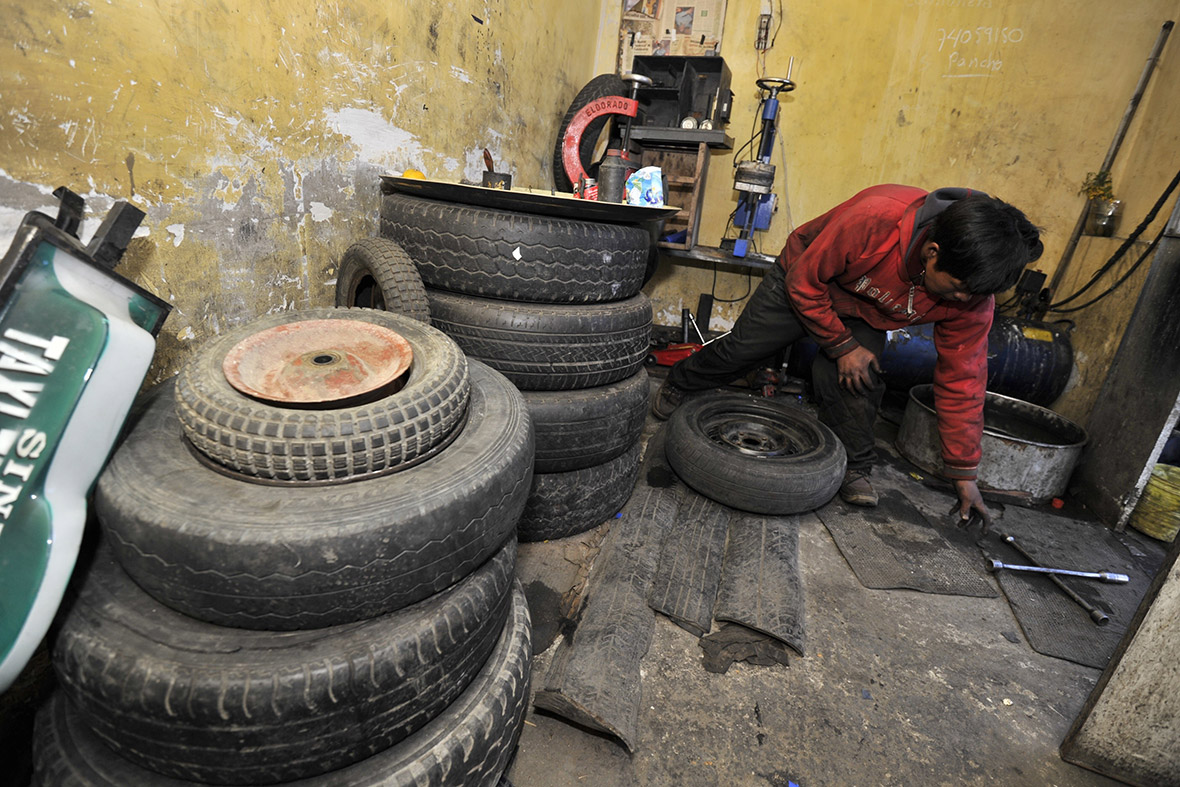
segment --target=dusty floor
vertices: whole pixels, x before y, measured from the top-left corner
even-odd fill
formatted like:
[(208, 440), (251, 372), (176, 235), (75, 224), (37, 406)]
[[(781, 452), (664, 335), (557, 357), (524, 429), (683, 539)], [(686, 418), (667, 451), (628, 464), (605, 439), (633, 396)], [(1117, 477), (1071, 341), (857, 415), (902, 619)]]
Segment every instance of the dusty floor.
[[(789, 666), (761, 667), (738, 663), (722, 676), (704, 671), (697, 639), (658, 614), (652, 644), (642, 663), (643, 690), (639, 743), (632, 755), (617, 741), (532, 709), (509, 777), (515, 787), (750, 785), (760, 787), (911, 784), (1099, 785), (1117, 783), (1060, 760), (1057, 749), (1101, 671), (1039, 654), (1029, 647), (1003, 595), (989, 599), (863, 588), (816, 515), (802, 517), (800, 559), (806, 594), (808, 656), (793, 656)], [(528, 577), (544, 562), (568, 563), (579, 550), (578, 537), (522, 550), (520, 574)], [(534, 689), (539, 685), (554, 648), (550, 646), (535, 662)]]

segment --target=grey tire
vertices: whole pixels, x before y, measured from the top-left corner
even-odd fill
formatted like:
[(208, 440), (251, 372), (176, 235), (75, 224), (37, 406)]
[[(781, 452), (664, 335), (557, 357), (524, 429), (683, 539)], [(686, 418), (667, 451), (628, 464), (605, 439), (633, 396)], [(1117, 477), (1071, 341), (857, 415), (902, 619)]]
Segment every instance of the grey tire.
[(222, 625), (277, 630), (323, 627), (368, 618), (412, 604), (459, 581), (494, 554), (513, 533), (531, 485), (534, 447), (532, 428), (520, 393), (501, 375), (473, 361), (469, 421), (451, 445), (429, 461), (390, 475), (330, 487), (262, 485), (228, 477), (200, 462), (184, 444), (168, 384), (160, 387), (99, 479), (95, 494), (95, 512), (121, 564), (139, 585), (164, 604), (193, 617)]
[(639, 440), (648, 411), (649, 379), (646, 370), (642, 370), (620, 381), (602, 386), (564, 391), (522, 391), (535, 429), (536, 437), (535, 471), (539, 473), (563, 472), (602, 464), (622, 454)]
[(846, 465), (845, 449), (832, 430), (800, 408), (740, 394), (712, 394), (689, 399), (680, 405), (668, 419), (666, 448), (667, 460), (678, 476), (698, 493), (730, 507), (751, 512), (778, 515), (799, 513), (820, 507), (834, 496), (842, 481)]
[[(513, 592), (510, 615), (490, 658), (464, 692), (436, 717), (406, 739), (377, 754), (333, 772), (289, 783), (290, 787), (450, 787), (456, 783), (476, 787), (494, 787), (507, 768), (522, 729), (528, 699), (532, 665), (531, 636), (527, 604), (518, 584)], [(45, 787), (192, 787), (192, 782), (182, 781), (144, 769), (109, 750), (60, 692), (39, 711), (34, 735), (35, 785)]]
[(89, 728), (114, 752), (154, 772), (202, 783), (250, 785), (292, 781), (344, 767), (395, 745), (441, 713), (470, 685), (495, 648), (509, 611), (515, 564), (515, 541), (510, 541), (492, 560), (452, 587), (410, 607), (358, 623), (307, 632), (246, 631), (204, 623), (162, 607), (127, 576), (107, 549), (100, 549), (57, 638), (53, 661), (60, 685)]
[(531, 542), (568, 537), (591, 529), (614, 517), (621, 509), (633, 492), (640, 467), (641, 447), (638, 440), (620, 456), (599, 465), (566, 472), (535, 474), (528, 501), (518, 523), (517, 532), (520, 541)]
[[(210, 340), (199, 348), (182, 370), (176, 386), (177, 410), (186, 435), (196, 449), (216, 463), (243, 474), (277, 481), (312, 482), (352, 479), (390, 472), (431, 455), (432, 450), (448, 439), (463, 417), (470, 389), (466, 359), (454, 342), (429, 325), (405, 316), (371, 309), (326, 308), (267, 315)], [(403, 387), (394, 393), (363, 404), (306, 408), (286, 407), (254, 399), (231, 386), (221, 367), (228, 353), (242, 341), (265, 330), (312, 320), (348, 320), (371, 324), (396, 332), (408, 342), (414, 357)]]
[(530, 213), (468, 205), (395, 193), (382, 196), (381, 235), (396, 241), (412, 256), (427, 287), (478, 296), (542, 303), (595, 303), (629, 298), (639, 292), (643, 284), (652, 240), (643, 226), (543, 216)]
[(335, 301), (337, 307), (361, 307), (389, 311), (429, 324), (429, 311), (422, 279), (413, 261), (402, 247), (394, 241), (386, 238), (367, 238), (352, 244), (342, 257), (337, 274)]
[(644, 294), (613, 303), (578, 305), (544, 305), (503, 301), (466, 296), (427, 288), (434, 326), (453, 338), (470, 358), (478, 359), (498, 370), (522, 390), (567, 390), (607, 385), (635, 375), (643, 366), (651, 341), (651, 303)]

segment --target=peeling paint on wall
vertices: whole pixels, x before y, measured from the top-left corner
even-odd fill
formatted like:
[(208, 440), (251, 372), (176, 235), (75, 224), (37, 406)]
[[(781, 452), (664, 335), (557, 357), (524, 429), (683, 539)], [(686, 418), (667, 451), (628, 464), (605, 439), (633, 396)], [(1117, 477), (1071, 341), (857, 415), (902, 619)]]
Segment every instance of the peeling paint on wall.
[(148, 214), (119, 271), (175, 305), (160, 339), (153, 381), (173, 373), (191, 346), (264, 312), (332, 304), (337, 258), (352, 241), (376, 233), (380, 173), (414, 167), (445, 180), (479, 177), (472, 153), (488, 146), (522, 186), (548, 187), (547, 155), (536, 156), (533, 147), (548, 148), (569, 99), (592, 74), (595, 43), (581, 33), (597, 26), (598, 4), (537, 4), (527, 0), (378, 3), (367, 0), (296, 7), (260, 0), (231, 4), (144, 5), (128, 0), (13, 5), (0, 44), (0, 235), (10, 234), (28, 210), (56, 211), (51, 190), (62, 184), (87, 197), (88, 218), (83, 228), (91, 233), (115, 200), (129, 200)]

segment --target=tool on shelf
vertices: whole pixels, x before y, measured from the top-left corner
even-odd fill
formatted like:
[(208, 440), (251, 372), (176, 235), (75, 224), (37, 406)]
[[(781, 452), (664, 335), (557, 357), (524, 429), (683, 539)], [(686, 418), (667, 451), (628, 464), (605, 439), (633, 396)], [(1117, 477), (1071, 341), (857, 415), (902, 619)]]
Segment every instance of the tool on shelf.
[(481, 184), (486, 187), (504, 190), (510, 190), (511, 186), (512, 178), (511, 174), (495, 172), (493, 158), (489, 150), (486, 147), (483, 151), (483, 159), (486, 169), (482, 174), (482, 180)]

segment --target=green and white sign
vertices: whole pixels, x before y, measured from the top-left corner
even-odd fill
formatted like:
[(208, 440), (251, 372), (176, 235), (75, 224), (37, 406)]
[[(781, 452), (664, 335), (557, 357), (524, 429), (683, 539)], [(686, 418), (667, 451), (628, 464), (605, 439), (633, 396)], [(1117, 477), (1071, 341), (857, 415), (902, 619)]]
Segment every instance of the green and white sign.
[(108, 456), (155, 351), (154, 331), (168, 311), (166, 306), (115, 275), (86, 262), (43, 239), (35, 245), (6, 302), (0, 308), (0, 692), (12, 683), (46, 633), (73, 569), (86, 520), (86, 498)]

